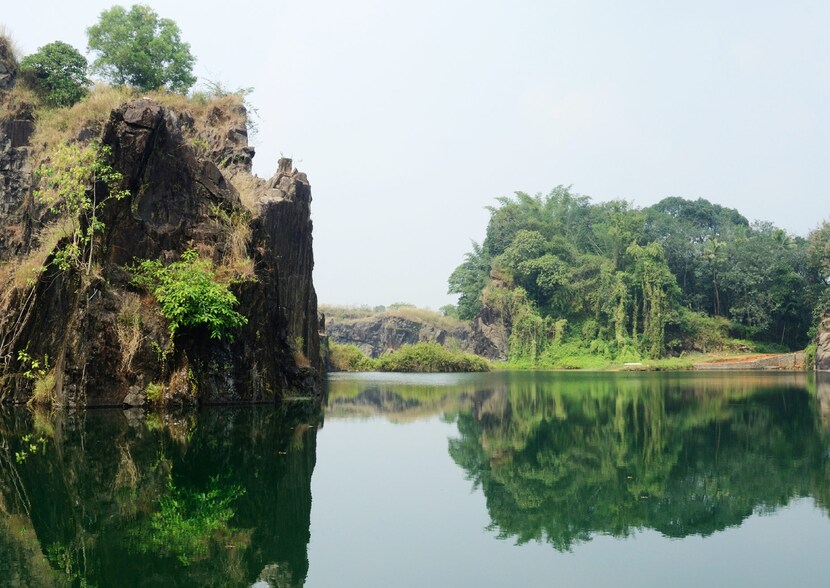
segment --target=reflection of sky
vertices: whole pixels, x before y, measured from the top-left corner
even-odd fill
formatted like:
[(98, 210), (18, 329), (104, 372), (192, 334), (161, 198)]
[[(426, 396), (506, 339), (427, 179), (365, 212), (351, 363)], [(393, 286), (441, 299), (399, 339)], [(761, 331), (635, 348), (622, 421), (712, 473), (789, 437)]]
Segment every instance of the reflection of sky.
[(436, 418), (400, 425), (376, 417), (365, 421), (329, 420), (317, 436), (317, 463), (312, 478), (312, 503), (308, 587), (389, 586), (471, 586), (656, 587), (745, 586), (754, 588), (790, 586), (823, 587), (830, 576), (830, 562), (824, 550), (830, 543), (830, 521), (807, 499), (800, 499), (770, 515), (753, 515), (736, 528), (730, 528), (706, 538), (667, 539), (652, 530), (642, 530), (626, 541), (602, 535), (575, 546), (571, 553), (560, 553), (549, 545), (532, 542), (516, 547), (512, 539), (498, 540), (487, 528), (490, 522), (482, 490), (474, 490), (447, 452), (447, 440), (458, 435), (456, 425)]

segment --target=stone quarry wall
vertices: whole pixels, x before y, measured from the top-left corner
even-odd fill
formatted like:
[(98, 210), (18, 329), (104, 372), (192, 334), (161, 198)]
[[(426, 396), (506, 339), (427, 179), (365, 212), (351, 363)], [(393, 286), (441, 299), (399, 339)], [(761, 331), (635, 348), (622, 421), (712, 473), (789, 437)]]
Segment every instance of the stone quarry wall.
[[(175, 111), (144, 97), (115, 109), (97, 139), (112, 150), (112, 166), (122, 173), (129, 197), (108, 203), (101, 216), (106, 227), (96, 254), (101, 266), (90, 277), (73, 270), (60, 271), (48, 263), (32, 285), (15, 284), (7, 271), (0, 293), (0, 401), (25, 402), (33, 397), (35, 383), (17, 357), (22, 349), (31, 357), (49, 358), (49, 374), (54, 378), (53, 401), (62, 405), (90, 406), (146, 403), (148, 389), (160, 390), (163, 401), (210, 403), (279, 401), (286, 393), (316, 396), (322, 376), (317, 302), (312, 279), (313, 259), (310, 185), (305, 175), (292, 168), (291, 160), (282, 160), (272, 180), (262, 180), (249, 173), (253, 149), (247, 145), (245, 126), (229, 126), (222, 112), (214, 113), (218, 128), (206, 129), (214, 149), (206, 155), (192, 139), (193, 119), (186, 111)], [(147, 293), (136, 289), (126, 268), (137, 259), (175, 260), (184, 250), (193, 249), (221, 264), (230, 254), (228, 218), (248, 224), (247, 256), (252, 261), (253, 275), (233, 282), (232, 290), (240, 302), (236, 310), (249, 319), (231, 341), (209, 339), (204, 331), (183, 332), (172, 342), (157, 304)], [(33, 128), (32, 120), (0, 120), (0, 260), (8, 269), (38, 247), (37, 229), (49, 221), (49, 212), (34, 199), (30, 138)], [(125, 335), (126, 312), (139, 315), (130, 319), (131, 331)], [(245, 186), (245, 206), (235, 185)]]

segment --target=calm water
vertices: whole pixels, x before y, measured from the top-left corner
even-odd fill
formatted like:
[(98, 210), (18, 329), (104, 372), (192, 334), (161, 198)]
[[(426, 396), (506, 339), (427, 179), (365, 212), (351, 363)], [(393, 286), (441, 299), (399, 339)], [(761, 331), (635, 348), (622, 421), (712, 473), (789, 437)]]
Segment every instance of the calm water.
[(330, 380), (325, 414), (313, 415), (304, 406), (208, 409), (194, 414), (160, 415), (109, 410), (51, 414), (11, 408), (0, 412), (0, 585), (5, 586), (633, 586), (826, 586), (830, 577), (830, 381), (803, 374), (557, 374), (500, 373), (480, 375), (335, 375)]

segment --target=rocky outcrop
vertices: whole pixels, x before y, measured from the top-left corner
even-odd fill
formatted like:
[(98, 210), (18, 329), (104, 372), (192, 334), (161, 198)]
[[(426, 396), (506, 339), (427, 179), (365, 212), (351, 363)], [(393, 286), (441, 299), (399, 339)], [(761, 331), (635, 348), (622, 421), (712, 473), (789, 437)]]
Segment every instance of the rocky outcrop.
[(471, 352), (494, 361), (507, 361), (509, 347), (508, 342), (511, 330), (511, 319), (495, 308), (485, 305), (473, 321), (470, 338), (470, 343), (469, 347)]
[(818, 371), (830, 371), (830, 316), (826, 316), (822, 321), (818, 330), (818, 334), (816, 340), (815, 369)]
[[(129, 197), (108, 203), (101, 216), (105, 229), (95, 255), (101, 266), (88, 276), (72, 270), (61, 271), (47, 262), (33, 285), (13, 287), (7, 276), (0, 313), (0, 399), (22, 403), (32, 397), (38, 378), (26, 377), (20, 351), (33, 358), (48, 359), (48, 374), (53, 380), (52, 399), (62, 405), (98, 405), (143, 404), (149, 391), (170, 400), (210, 403), (278, 401), (288, 390), (314, 395), (322, 374), (315, 294), (311, 276), (313, 266), (310, 186), (305, 176), (292, 168), (290, 160), (281, 160), (279, 172), (268, 182), (249, 175), (252, 151), (238, 125), (228, 124), (235, 113), (211, 112), (202, 129), (214, 150), (204, 155), (190, 136), (195, 124), (188, 111), (174, 112), (147, 98), (125, 104), (113, 112), (99, 139), (112, 150), (112, 166), (122, 173)], [(175, 260), (185, 249), (194, 249), (234, 276), (232, 288), (248, 324), (235, 332), (233, 341), (210, 339), (202, 329), (182, 331), (172, 342), (154, 299), (134, 286), (126, 267), (137, 259)], [(10, 167), (13, 186), (4, 193), (0, 213), (0, 249), (8, 259), (18, 260), (35, 249), (38, 239), (26, 227), (41, 225), (50, 214), (31, 199), (32, 174), (26, 145), (17, 145), (5, 125), (0, 133), (0, 164)], [(244, 178), (246, 207), (231, 178), (238, 183)], [(222, 123), (218, 132), (210, 117)]]
[(0, 90), (7, 90), (13, 88), (17, 75), (17, 66), (10, 41), (5, 37), (0, 34)]
[(355, 345), (366, 355), (373, 358), (397, 349), (404, 345), (411, 345), (422, 342), (436, 342), (443, 345), (451, 344), (462, 350), (468, 350), (469, 330), (464, 325), (448, 329), (427, 322), (399, 316), (381, 314), (361, 319), (341, 320), (327, 319), (326, 334), (331, 342)]

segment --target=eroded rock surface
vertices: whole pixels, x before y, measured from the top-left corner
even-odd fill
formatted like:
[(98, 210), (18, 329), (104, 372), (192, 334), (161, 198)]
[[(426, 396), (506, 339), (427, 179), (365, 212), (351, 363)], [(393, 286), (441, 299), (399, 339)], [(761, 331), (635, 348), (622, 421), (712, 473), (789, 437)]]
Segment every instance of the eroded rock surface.
[(445, 329), (433, 324), (397, 316), (378, 315), (361, 319), (339, 321), (328, 319), (326, 327), (326, 334), (330, 340), (337, 343), (355, 345), (366, 355), (373, 358), (397, 349), (404, 345), (411, 345), (421, 342), (435, 342), (445, 345), (450, 344), (466, 351), (468, 347), (469, 329), (462, 327)]
[[(17, 358), (21, 349), (33, 358), (49, 358), (49, 372), (54, 379), (53, 400), (63, 405), (142, 405), (154, 393), (172, 401), (211, 403), (276, 401), (289, 391), (315, 395), (322, 373), (318, 333), (317, 304), (312, 278), (313, 260), (310, 186), (305, 175), (293, 169), (290, 160), (281, 160), (279, 172), (269, 182), (250, 175), (251, 150), (243, 126), (229, 124), (233, 113), (211, 112), (220, 128), (202, 128), (216, 149), (205, 155), (192, 139), (193, 120), (187, 112), (174, 112), (145, 97), (123, 105), (112, 113), (100, 140), (112, 150), (112, 166), (122, 173), (129, 197), (108, 203), (100, 216), (105, 225), (101, 246), (96, 249), (97, 270), (88, 276), (48, 265), (32, 288), (4, 286), (0, 316), (0, 399), (21, 402), (31, 399), (36, 382), (23, 375), (25, 368)], [(231, 273), (240, 263), (247, 267), (231, 286), (240, 303), (236, 310), (249, 319), (247, 325), (235, 331), (233, 341), (211, 339), (200, 329), (183, 332), (172, 342), (154, 299), (132, 285), (127, 266), (137, 259), (175, 260), (185, 249), (194, 249)], [(41, 225), (47, 214), (32, 198), (32, 170), (26, 140), (29, 131), (13, 121), (0, 121), (0, 165), (7, 180), (0, 194), (0, 261), (18, 261), (38, 245), (29, 227)], [(246, 207), (231, 177), (247, 186)]]

